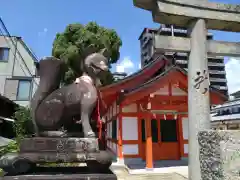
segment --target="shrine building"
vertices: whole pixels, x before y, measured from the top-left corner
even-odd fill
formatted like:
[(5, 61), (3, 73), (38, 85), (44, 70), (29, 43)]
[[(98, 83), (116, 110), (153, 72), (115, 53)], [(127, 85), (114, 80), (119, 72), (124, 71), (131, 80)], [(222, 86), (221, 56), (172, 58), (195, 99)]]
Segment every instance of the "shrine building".
[[(106, 113), (104, 117), (107, 129), (107, 148), (115, 154), (118, 159), (123, 162), (126, 158), (132, 158), (141, 159), (146, 161), (146, 168), (153, 168), (153, 162), (157, 160), (178, 160), (188, 156), (188, 98), (187, 89), (188, 91), (187, 71), (175, 65), (168, 64), (168, 61), (165, 56), (160, 56), (139, 71), (113, 84), (100, 88), (103, 99), (107, 106)], [(210, 97), (211, 105), (221, 104), (229, 98), (224, 95), (216, 89), (210, 87)]]

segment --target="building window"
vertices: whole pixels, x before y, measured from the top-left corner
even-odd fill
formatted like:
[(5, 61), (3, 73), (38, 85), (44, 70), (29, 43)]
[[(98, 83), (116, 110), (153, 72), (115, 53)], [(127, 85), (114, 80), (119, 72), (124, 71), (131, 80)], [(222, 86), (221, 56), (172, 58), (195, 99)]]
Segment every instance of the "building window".
[(112, 122), (112, 139), (115, 140), (117, 139), (117, 122), (118, 121), (114, 120)]
[(159, 130), (158, 123), (156, 119), (152, 119), (151, 122), (152, 136), (152, 142), (158, 143), (157, 142), (159, 141), (158, 136)]
[(160, 120), (160, 126), (161, 130), (160, 128), (161, 136), (161, 142), (176, 142), (178, 141), (177, 134), (177, 127), (176, 120)]
[[(152, 133), (151, 131), (152, 135), (152, 142), (157, 143), (158, 141), (158, 134), (159, 130), (157, 121), (156, 119), (152, 119), (151, 122), (151, 127)], [(142, 124), (142, 142), (145, 142), (146, 140), (146, 134), (145, 121), (143, 118), (141, 122)]]
[(230, 114), (230, 110), (229, 109), (225, 109), (223, 110), (222, 111), (222, 115), (229, 115)]
[(8, 61), (9, 57), (9, 48), (1, 48), (0, 46), (0, 62), (4, 61)]
[(19, 80), (18, 87), (17, 96), (16, 100), (25, 101), (31, 100), (30, 99), (30, 94), (31, 84), (31, 80)]
[(234, 114), (238, 113), (238, 107), (233, 107), (232, 110), (233, 115)]
[(141, 127), (142, 131), (142, 142), (145, 142), (146, 141), (145, 128), (145, 120), (143, 119), (142, 118), (141, 123), (142, 129)]
[(230, 109), (226, 109), (226, 114), (229, 115), (231, 114), (231, 110)]

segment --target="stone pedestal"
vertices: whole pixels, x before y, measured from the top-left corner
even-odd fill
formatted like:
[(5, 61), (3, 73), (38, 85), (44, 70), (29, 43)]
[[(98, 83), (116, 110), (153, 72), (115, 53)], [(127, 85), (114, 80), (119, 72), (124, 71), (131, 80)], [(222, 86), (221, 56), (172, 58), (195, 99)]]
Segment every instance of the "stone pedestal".
[(98, 172), (90, 172), (88, 168), (86, 167), (47, 167), (37, 167), (32, 170), (33, 171), (28, 172), (28, 174), (20, 175), (9, 176), (7, 175), (2, 178), (2, 180), (17, 180), (15, 179), (22, 180), (74, 180), (87, 180), (85, 179), (92, 180), (117, 180), (117, 176), (114, 174), (109, 170), (105, 170), (105, 171), (100, 173)]
[(73, 174), (69, 175), (34, 175), (30, 175), (12, 176), (7, 176), (2, 178), (2, 180), (37, 180), (117, 180), (117, 179), (116, 175), (112, 174)]
[(99, 150), (98, 142), (98, 138), (79, 138), (43, 137), (37, 137), (33, 138), (27, 138), (23, 140), (20, 145), (20, 149), (19, 153), (15, 153), (7, 154), (1, 157), (0, 162), (0, 167), (7, 173), (12, 175), (16, 175), (24, 173), (28, 173), (40, 165), (44, 163), (86, 163), (89, 170), (98, 173), (104, 172), (109, 169), (113, 158), (109, 152)]
[(235, 180), (240, 179), (240, 131), (236, 130), (224, 130), (218, 131), (211, 130), (207, 131), (200, 131), (198, 135), (199, 149), (199, 155), (201, 171), (201, 178), (204, 180), (206, 179), (211, 180)]
[(72, 179), (77, 180), (117, 180), (117, 179), (116, 175), (112, 174), (72, 174), (70, 175), (35, 175), (30, 175), (12, 176), (7, 176), (2, 178), (2, 180), (37, 180), (74, 180)]
[(47, 152), (62, 153), (73, 152), (77, 153), (88, 152), (98, 152), (99, 150), (98, 143), (98, 139), (94, 138), (78, 138), (70, 137), (66, 138), (48, 137), (37, 137), (35, 138), (27, 138), (22, 140), (20, 147), (20, 153), (40, 152), (42, 153)]

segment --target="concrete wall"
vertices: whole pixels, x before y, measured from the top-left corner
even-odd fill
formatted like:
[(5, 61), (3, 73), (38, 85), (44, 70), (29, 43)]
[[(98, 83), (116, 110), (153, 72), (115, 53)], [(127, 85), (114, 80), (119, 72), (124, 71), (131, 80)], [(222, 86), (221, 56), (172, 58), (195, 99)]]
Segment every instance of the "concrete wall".
[(122, 125), (123, 129), (122, 132), (123, 140), (138, 140), (138, 121), (137, 117), (123, 117), (122, 120)]
[[(183, 140), (188, 140), (188, 117), (182, 117), (182, 128), (183, 136)], [(184, 149), (183, 150), (184, 154), (188, 154), (188, 143), (184, 143), (183, 147)]]
[(16, 38), (12, 38), (12, 39), (14, 43), (13, 44), (9, 37), (0, 36), (0, 47), (3, 48), (8, 48), (10, 49), (9, 53), (9, 57), (8, 61), (4, 62), (1, 61), (0, 66), (0, 75), (3, 76), (12, 76), (13, 70), (14, 59), (16, 49), (14, 45), (17, 44), (17, 40)]
[[(9, 60), (5, 62), (3, 61), (0, 62), (0, 93), (3, 94), (4, 94), (5, 80), (5, 79), (10, 77), (12, 76), (13, 68), (13, 62), (15, 50), (14, 45), (9, 39), (10, 38), (6, 37), (0, 36), (0, 47), (3, 48), (9, 48), (11, 49), (9, 53)], [(16, 43), (16, 39), (14, 37), (14, 43)]]
[[(105, 116), (105, 119), (110, 120), (107, 124), (107, 144), (108, 148), (112, 150), (116, 155), (118, 151), (117, 143), (112, 140), (112, 118), (116, 117), (117, 128), (117, 138), (118, 138), (119, 118), (118, 116), (117, 118), (116, 116), (119, 111), (119, 106), (115, 103), (117, 102), (113, 102), (113, 103), (109, 108), (109, 109)], [(122, 136), (124, 137), (121, 139), (125, 141), (138, 140), (138, 121), (137, 117), (127, 117), (123, 116), (122, 119)], [(123, 154), (126, 155), (133, 155), (138, 154), (138, 144), (124, 144), (123, 147)], [(131, 105), (123, 107), (122, 110), (123, 113), (132, 112), (137, 112), (137, 105), (135, 104), (131, 104)]]
[[(123, 131), (123, 140), (129, 141), (134, 140), (138, 140), (138, 118), (136, 117), (123, 117), (122, 121)], [(126, 155), (135, 155), (139, 154), (138, 144), (124, 144), (123, 147), (123, 154)]]
[[(16, 76), (23, 76), (32, 77), (32, 75), (35, 75), (35, 71), (36, 69), (34, 63), (34, 61), (32, 57), (29, 53), (24, 46), (20, 39), (17, 44), (17, 48), (20, 53), (16, 53), (16, 59), (14, 67), (14, 71), (13, 75)], [(26, 63), (26, 67), (24, 64), (22, 60), (21, 61), (21, 57), (23, 58), (25, 63)]]
[[(39, 82), (38, 78), (34, 78), (33, 75), (35, 75), (35, 67), (34, 60), (36, 60), (32, 57), (25, 44), (21, 39), (14, 37), (8, 37), (0, 36), (0, 47), (9, 48), (9, 57), (7, 62), (0, 61), (0, 93), (19, 104), (25, 106), (29, 105), (29, 101), (16, 101), (16, 96), (18, 89), (18, 80), (23, 79), (27, 79), (32, 80), (32, 84), (30, 90), (30, 99), (34, 93)], [(22, 59), (22, 57), (24, 59), (24, 63)], [(18, 51), (15, 50), (17, 49)], [(10, 80), (13, 79), (15, 80)]]

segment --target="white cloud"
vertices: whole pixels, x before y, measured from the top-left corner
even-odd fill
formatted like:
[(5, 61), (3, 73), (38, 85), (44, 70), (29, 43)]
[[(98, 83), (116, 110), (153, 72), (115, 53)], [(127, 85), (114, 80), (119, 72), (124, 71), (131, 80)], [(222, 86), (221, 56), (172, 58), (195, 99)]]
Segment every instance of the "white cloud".
[(128, 57), (123, 57), (125, 58), (121, 61), (120, 65), (121, 65), (125, 68), (133, 68), (134, 66), (134, 65), (130, 58)]
[(133, 63), (129, 57), (124, 57), (122, 61), (116, 65), (116, 71), (120, 73), (124, 73), (123, 72), (127, 73), (134, 68), (134, 64)]
[(230, 58), (225, 65), (226, 71), (226, 75), (228, 83), (229, 94), (230, 94), (239, 90), (240, 90), (240, 59), (234, 58)]
[(116, 71), (119, 73), (123, 73), (124, 71), (124, 67), (119, 65), (116, 65)]

